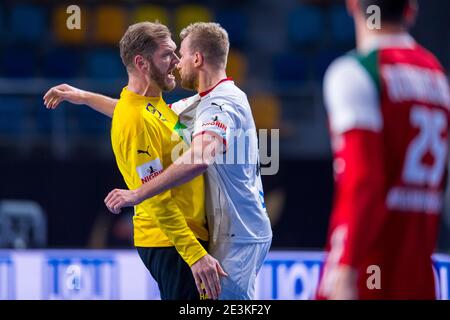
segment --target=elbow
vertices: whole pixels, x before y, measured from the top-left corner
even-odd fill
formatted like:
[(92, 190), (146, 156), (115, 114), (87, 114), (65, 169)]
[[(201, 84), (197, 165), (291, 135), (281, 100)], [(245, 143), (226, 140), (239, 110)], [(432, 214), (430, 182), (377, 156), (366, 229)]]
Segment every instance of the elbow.
[(195, 153), (193, 159), (193, 171), (194, 171), (199, 174), (202, 173), (207, 170), (210, 165), (214, 162), (214, 155), (212, 155), (201, 153)]
[(195, 161), (189, 165), (188, 164), (187, 171), (189, 172), (188, 176), (193, 177), (203, 174), (208, 168), (209, 167), (209, 163), (203, 159), (197, 159), (197, 161)]
[(194, 172), (198, 175), (203, 173), (208, 169), (209, 165), (209, 163), (205, 162), (201, 162), (203, 163), (196, 164), (194, 170)]

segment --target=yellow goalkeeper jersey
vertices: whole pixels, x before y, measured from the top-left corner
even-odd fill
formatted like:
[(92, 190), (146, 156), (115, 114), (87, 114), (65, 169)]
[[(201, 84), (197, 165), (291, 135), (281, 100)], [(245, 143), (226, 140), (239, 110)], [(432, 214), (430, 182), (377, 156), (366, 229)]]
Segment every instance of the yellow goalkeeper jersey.
[[(174, 149), (179, 150), (183, 141), (176, 131), (180, 126), (177, 115), (169, 108), (161, 97), (143, 97), (126, 88), (122, 92), (113, 114), (111, 133), (111, 140), (118, 167), (129, 189), (134, 189), (151, 180), (173, 163), (172, 154)], [(204, 202), (204, 183), (203, 176), (199, 176), (194, 179), (182, 185), (162, 193), (135, 206), (134, 225), (134, 243), (136, 247), (162, 247), (175, 246), (180, 255), (190, 266), (207, 253), (197, 239), (208, 240)]]

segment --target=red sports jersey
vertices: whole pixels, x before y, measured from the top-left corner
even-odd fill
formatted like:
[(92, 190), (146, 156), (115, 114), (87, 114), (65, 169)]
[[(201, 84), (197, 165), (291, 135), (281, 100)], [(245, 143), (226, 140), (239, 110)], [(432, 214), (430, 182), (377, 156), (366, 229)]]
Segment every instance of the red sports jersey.
[[(431, 257), (436, 245), (448, 159), (448, 137), (450, 114), (450, 98), (448, 82), (442, 67), (434, 56), (416, 43), (408, 34), (392, 36), (379, 36), (363, 54), (353, 54), (340, 58), (329, 68), (325, 80), (325, 100), (327, 106), (333, 143), (335, 178), (335, 195), (327, 248), (329, 251), (321, 280), (319, 297), (327, 299), (327, 290), (334, 285), (333, 270), (339, 265), (348, 265), (358, 269), (358, 299), (432, 299), (436, 297)], [(372, 266), (379, 267), (381, 288), (374, 288), (367, 284), (367, 280), (374, 270)]]

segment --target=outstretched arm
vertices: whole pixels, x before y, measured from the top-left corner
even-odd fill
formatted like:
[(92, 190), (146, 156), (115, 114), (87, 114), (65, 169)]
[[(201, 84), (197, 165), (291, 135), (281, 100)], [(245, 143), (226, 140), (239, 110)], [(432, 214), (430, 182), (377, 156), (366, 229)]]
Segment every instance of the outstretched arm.
[(83, 104), (87, 105), (96, 111), (101, 113), (111, 118), (118, 100), (106, 96), (76, 88), (66, 84), (63, 84), (50, 88), (44, 96), (44, 103), (47, 109), (56, 109), (62, 101), (67, 101), (74, 104)]
[(115, 189), (109, 193), (105, 199), (105, 203), (111, 212), (116, 214), (120, 212), (121, 208), (136, 205), (147, 199), (151, 198), (163, 192), (183, 184), (193, 179), (207, 170), (208, 166), (214, 161), (215, 155), (222, 152), (224, 146), (221, 138), (215, 134), (209, 133), (197, 135), (194, 139), (189, 150), (187, 151), (162, 173), (150, 181), (144, 184), (138, 188), (133, 190), (129, 190)]

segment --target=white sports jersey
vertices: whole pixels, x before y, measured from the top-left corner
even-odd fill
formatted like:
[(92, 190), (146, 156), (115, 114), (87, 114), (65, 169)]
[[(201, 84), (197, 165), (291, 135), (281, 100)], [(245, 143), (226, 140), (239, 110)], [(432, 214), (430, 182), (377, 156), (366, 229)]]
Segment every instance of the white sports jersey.
[(209, 167), (206, 173), (206, 206), (209, 228), (211, 235), (210, 239), (212, 246), (218, 239), (222, 242), (243, 242), (250, 243), (271, 241), (272, 233), (269, 219), (265, 208), (263, 188), (260, 174), (258, 144), (256, 129), (246, 94), (237, 87), (231, 79), (224, 79), (212, 89), (208, 91), (173, 104), (172, 107), (175, 112), (180, 113), (180, 121), (191, 129), (190, 121), (193, 117), (193, 110), (196, 110), (193, 136), (207, 132), (212, 132), (222, 137), (227, 149), (226, 153), (219, 156), (214, 164)]
[(180, 100), (174, 103), (168, 105), (179, 117), (178, 129), (177, 127), (176, 130), (178, 133), (188, 145), (190, 145), (195, 122), (196, 110), (201, 98), (199, 94), (196, 95), (186, 98)]
[[(196, 113), (196, 109), (199, 103), (201, 98), (199, 94), (180, 100), (174, 103), (168, 105), (178, 116), (179, 114), (179, 119), (180, 123), (184, 125), (182, 128), (187, 130), (189, 134), (189, 138), (191, 137), (194, 127)], [(190, 139), (187, 141), (190, 145)]]

